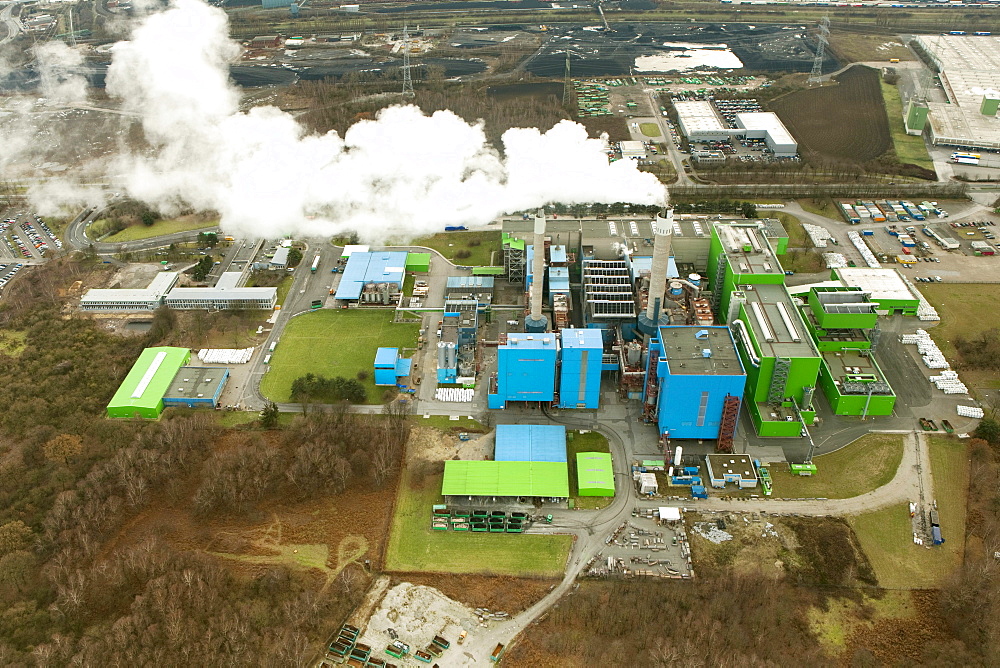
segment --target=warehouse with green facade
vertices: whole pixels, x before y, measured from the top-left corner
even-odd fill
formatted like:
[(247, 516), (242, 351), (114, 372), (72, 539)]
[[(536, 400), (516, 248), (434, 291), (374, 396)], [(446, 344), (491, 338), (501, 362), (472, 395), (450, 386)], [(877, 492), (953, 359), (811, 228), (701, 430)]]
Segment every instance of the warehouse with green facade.
[(800, 309), (813, 342), (821, 353), (822, 361), (819, 377), (819, 385), (835, 414), (867, 417), (891, 415), (895, 404), (895, 395), (874, 357), (874, 347), (878, 331), (878, 305), (860, 287), (812, 287), (806, 296), (806, 304)]
[(157, 419), (163, 411), (164, 405), (163, 398), (170, 388), (173, 380), (179, 371), (190, 359), (190, 349), (175, 347), (145, 348), (108, 405), (107, 410), (108, 417), (117, 418), (134, 418)]

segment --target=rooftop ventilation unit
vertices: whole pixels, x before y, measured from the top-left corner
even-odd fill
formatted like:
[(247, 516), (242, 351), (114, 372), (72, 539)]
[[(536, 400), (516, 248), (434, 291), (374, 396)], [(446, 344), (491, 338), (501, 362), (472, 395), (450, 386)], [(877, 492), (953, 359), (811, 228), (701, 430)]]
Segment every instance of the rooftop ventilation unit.
[(766, 342), (775, 342), (776, 339), (767, 321), (760, 303), (754, 302), (751, 306), (758, 324), (760, 330), (763, 335)]

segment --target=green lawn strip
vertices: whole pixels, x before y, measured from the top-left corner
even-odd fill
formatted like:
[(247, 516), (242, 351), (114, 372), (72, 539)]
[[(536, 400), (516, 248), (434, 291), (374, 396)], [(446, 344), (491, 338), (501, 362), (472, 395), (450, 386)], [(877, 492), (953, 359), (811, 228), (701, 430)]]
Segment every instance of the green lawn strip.
[(798, 218), (791, 214), (780, 211), (766, 211), (766, 217), (772, 217), (778, 219), (782, 224), (789, 236), (788, 248), (812, 248), (813, 246), (809, 237)]
[(577, 454), (581, 452), (600, 452), (611, 453), (606, 436), (598, 432), (591, 431), (584, 434), (577, 432), (568, 432), (567, 449), (569, 476), (569, 487), (574, 506), (579, 509), (601, 509), (607, 507), (613, 501), (613, 497), (578, 496), (576, 492), (578, 488)]
[(477, 433), (484, 433), (488, 431), (486, 427), (476, 420), (465, 417), (460, 417), (454, 421), (449, 416), (441, 415), (432, 415), (426, 418), (419, 414), (413, 415), (413, 425), (423, 427), (431, 427), (447, 432), (458, 430)]
[[(111, 243), (141, 240), (185, 231), (205, 229), (217, 227), (218, 221), (159, 220), (150, 226), (139, 224), (133, 225), (113, 235), (102, 240), (102, 242)], [(99, 226), (103, 221), (98, 219), (93, 226)]]
[(781, 465), (769, 469), (773, 480), (773, 496), (779, 498), (847, 498), (864, 494), (890, 482), (896, 473), (903, 455), (903, 436), (898, 434), (873, 434), (864, 436), (847, 446), (829, 454), (813, 458), (818, 470), (816, 475), (807, 477), (793, 475)]
[(661, 133), (659, 126), (655, 123), (641, 123), (639, 128), (643, 135), (653, 138), (660, 137)]
[(262, 379), (261, 390), (265, 397), (277, 402), (289, 402), (292, 381), (308, 373), (331, 377), (355, 378), (360, 371), (366, 372), (368, 377), (362, 383), (366, 388), (369, 404), (380, 404), (386, 388), (374, 386), (373, 363), (377, 347), (415, 347), (419, 327), (414, 324), (396, 324), (392, 322), (394, 312), (390, 310), (341, 309), (324, 309), (295, 317), (288, 323), (272, 356), (269, 370)]
[(405, 470), (401, 478), (396, 508), (386, 555), (386, 571), (406, 572), (483, 573), (519, 576), (558, 577), (562, 575), (573, 539), (565, 535), (486, 534), (449, 531), (432, 531), (430, 527), (432, 505), (444, 502), (440, 493), (442, 474), (426, 475), (420, 487), (411, 486), (410, 473)]
[(913, 136), (906, 134), (901, 97), (897, 86), (880, 81), (882, 91), (896, 155), (899, 162), (917, 165), (930, 170), (934, 169), (933, 162), (929, 156), (922, 136)]
[[(491, 266), (492, 256), (492, 251), (499, 251), (501, 243), (501, 233), (494, 231), (465, 231), (441, 233), (413, 240), (410, 245), (427, 247), (436, 250), (447, 259), (458, 265), (475, 266)], [(470, 253), (469, 257), (460, 258), (456, 255), (461, 251), (466, 251)]]
[(965, 507), (968, 479), (968, 464), (965, 444), (956, 438), (932, 437), (929, 446), (934, 488), (945, 544), (938, 546), (918, 546), (913, 543), (912, 528), (907, 501), (875, 512), (847, 518), (878, 577), (880, 586), (888, 588), (934, 588), (940, 585), (960, 562), (964, 544), (965, 522)]

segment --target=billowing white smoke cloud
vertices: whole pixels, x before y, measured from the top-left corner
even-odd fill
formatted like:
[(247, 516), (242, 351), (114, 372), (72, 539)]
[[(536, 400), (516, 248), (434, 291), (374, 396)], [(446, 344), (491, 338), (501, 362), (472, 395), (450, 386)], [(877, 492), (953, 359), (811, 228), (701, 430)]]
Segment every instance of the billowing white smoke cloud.
[(40, 79), (40, 93), (51, 103), (62, 105), (80, 103), (87, 99), (88, 82), (82, 72), (84, 61), (83, 55), (77, 50), (60, 41), (52, 41), (39, 44), (34, 47), (34, 52), (37, 59)]
[(108, 92), (121, 98), (125, 109), (142, 114), (144, 131), (154, 150), (149, 155), (125, 157), (115, 170), (127, 174), (127, 192), (167, 213), (185, 206), (219, 211), (226, 232), (257, 237), (276, 237), (284, 234), (325, 235), (352, 229), (372, 241), (440, 230), (446, 224), (485, 224), (501, 213), (537, 207), (552, 202), (627, 202), (658, 205), (664, 198), (664, 189), (654, 176), (640, 172), (631, 160), (608, 164), (601, 140), (589, 139), (583, 127), (565, 120), (544, 134), (535, 129), (512, 129), (504, 134), (504, 159), (487, 142), (481, 124), (469, 124), (448, 110), (427, 116), (413, 105), (386, 108), (372, 121), (359, 121), (344, 134), (309, 135), (291, 116), (272, 107), (256, 108), (247, 113), (238, 112), (238, 93), (228, 80), (228, 67), (240, 50), (229, 38), (226, 14), (197, 0), (174, 0), (168, 10), (148, 16), (134, 32), (131, 41), (117, 44), (107, 80)]

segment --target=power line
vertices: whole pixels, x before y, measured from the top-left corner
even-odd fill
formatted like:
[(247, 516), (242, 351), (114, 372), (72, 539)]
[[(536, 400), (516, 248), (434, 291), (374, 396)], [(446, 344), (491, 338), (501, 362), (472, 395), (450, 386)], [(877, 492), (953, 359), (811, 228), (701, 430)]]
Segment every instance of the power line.
[(808, 84), (821, 83), (822, 79), (822, 68), (825, 55), (825, 48), (829, 40), (829, 17), (823, 17), (819, 25), (818, 46), (810, 75), (807, 81)]
[(403, 43), (402, 47), (403, 51), (403, 82), (402, 95), (405, 97), (415, 97), (411, 75), (410, 51), (407, 27), (404, 22), (403, 37)]

